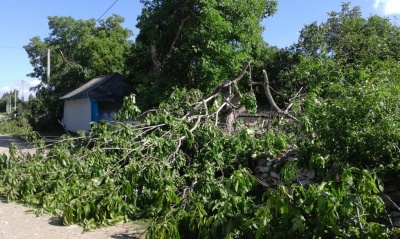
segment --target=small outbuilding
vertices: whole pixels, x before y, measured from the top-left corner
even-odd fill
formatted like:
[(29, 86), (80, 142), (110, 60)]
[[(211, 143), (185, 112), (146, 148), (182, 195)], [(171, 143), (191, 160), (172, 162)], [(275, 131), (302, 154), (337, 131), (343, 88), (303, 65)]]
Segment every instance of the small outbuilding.
[(118, 73), (113, 73), (108, 75), (96, 77), (78, 88), (60, 98), (60, 99), (64, 101), (64, 113), (62, 121), (63, 124), (66, 129), (73, 132), (77, 132), (82, 130), (88, 132), (91, 127), (91, 122), (98, 122), (101, 120), (111, 121), (117, 111), (121, 109), (124, 97), (133, 93), (133, 89), (130, 84), (125, 81), (124, 76)]

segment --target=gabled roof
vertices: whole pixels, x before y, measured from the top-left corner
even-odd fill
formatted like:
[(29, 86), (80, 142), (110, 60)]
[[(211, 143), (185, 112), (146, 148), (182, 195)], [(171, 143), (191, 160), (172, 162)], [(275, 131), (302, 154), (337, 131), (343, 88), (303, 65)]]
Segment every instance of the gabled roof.
[(124, 77), (118, 73), (113, 73), (111, 74), (97, 77), (93, 79), (76, 89), (60, 98), (62, 100), (66, 100), (82, 98), (88, 98), (97, 100), (100, 102), (107, 102), (122, 101), (124, 96), (130, 95), (133, 91), (132, 87), (126, 82), (124, 81)]

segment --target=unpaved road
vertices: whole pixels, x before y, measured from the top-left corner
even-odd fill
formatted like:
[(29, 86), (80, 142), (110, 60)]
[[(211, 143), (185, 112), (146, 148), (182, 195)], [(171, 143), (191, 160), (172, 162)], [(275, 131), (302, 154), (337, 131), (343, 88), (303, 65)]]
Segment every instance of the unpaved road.
[[(47, 215), (36, 217), (36, 215), (31, 213), (26, 213), (31, 209), (15, 203), (6, 203), (4, 199), (0, 197), (0, 239), (67, 239), (113, 239), (144, 238), (143, 231), (141, 227), (133, 223), (125, 223), (114, 226), (101, 228), (88, 232), (83, 232), (83, 228), (77, 225), (67, 226), (63, 226), (56, 222), (50, 220), (51, 216)], [(10, 136), (0, 135), (0, 154), (4, 153), (8, 154), (8, 147), (11, 142), (16, 142), (21, 149), (31, 150), (28, 144), (20, 142), (16, 139)]]
[(0, 155), (2, 154), (6, 154), (8, 155), (9, 146), (11, 143), (15, 143), (17, 146), (17, 147), (21, 149), (25, 152), (32, 149), (31, 145), (25, 142), (23, 142), (14, 137), (7, 135), (0, 135)]
[(93, 231), (83, 232), (83, 229), (79, 225), (63, 226), (58, 223), (51, 220), (49, 215), (45, 215), (37, 217), (34, 214), (26, 212), (31, 209), (14, 203), (5, 203), (3, 200), (0, 204), (0, 239), (82, 239), (113, 239), (144, 238), (143, 231), (141, 228), (133, 223), (126, 223), (113, 226), (100, 228)]

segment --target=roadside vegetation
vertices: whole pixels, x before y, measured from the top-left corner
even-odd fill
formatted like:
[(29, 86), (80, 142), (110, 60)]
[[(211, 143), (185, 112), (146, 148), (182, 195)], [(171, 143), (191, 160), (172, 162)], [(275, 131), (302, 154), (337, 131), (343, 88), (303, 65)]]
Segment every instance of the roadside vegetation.
[[(79, 223), (87, 229), (122, 221), (142, 219), (148, 221), (146, 236), (152, 238), (395, 238), (400, 235), (399, 219), (393, 217), (392, 211), (400, 211), (399, 204), (384, 194), (389, 181), (400, 172), (400, 70), (397, 63), (400, 58), (400, 29), (385, 18), (374, 16), (363, 18), (360, 9), (343, 2), (341, 12), (331, 12), (327, 21), (321, 24), (311, 23), (303, 28), (298, 43), (287, 49), (278, 49), (262, 42), (260, 21), (275, 12), (277, 1), (193, 1), (189, 2), (155, 0), (142, 2), (144, 7), (137, 26), (140, 31), (135, 43), (125, 44), (126, 34), (119, 38), (130, 51), (127, 55), (122, 54), (121, 68), (125, 70), (138, 92), (125, 99), (123, 107), (116, 117), (121, 121), (113, 125), (101, 122), (93, 127), (89, 135), (64, 136), (49, 147), (35, 132), (30, 135), (37, 148), (37, 154), (26, 156), (11, 146), (10, 157), (0, 157), (0, 191), (8, 200), (26, 203), (35, 207), (38, 213), (47, 212), (62, 220), (64, 225)], [(94, 52), (108, 47), (90, 48), (92, 38), (80, 32), (92, 28), (94, 23), (61, 18), (48, 18), (52, 36), (42, 42), (38, 37), (27, 46), (37, 76), (43, 76), (44, 62), (37, 47), (61, 49), (65, 59), (58, 59), (60, 82), (52, 81), (58, 95), (67, 90), (62, 88), (61, 79), (73, 80), (78, 76), (87, 81), (85, 74), (92, 73), (78, 55), (79, 46)], [(260, 124), (245, 125), (237, 116), (243, 109), (253, 113), (262, 108), (271, 109), (275, 114)], [(267, 173), (279, 175), (280, 181), (271, 182), (259, 178), (255, 169), (263, 160), (270, 164), (278, 160), (280, 165)], [(53, 101), (53, 106), (57, 108), (56, 98), (44, 81), (39, 87), (37, 102)], [(100, 23), (100, 32), (112, 34), (113, 30), (129, 33), (119, 27), (118, 16)], [(296, 177), (303, 168), (316, 172), (311, 183), (304, 185)], [(77, 37), (76, 48), (64, 48), (69, 35), (58, 35), (61, 28)], [(290, 160), (282, 156), (294, 149), (297, 154)], [(127, 123), (126, 119), (141, 119), (134, 124)], [(44, 111), (44, 107), (30, 113)], [(67, 49), (76, 49), (67, 54)]]
[(30, 134), (32, 130), (32, 128), (28, 122), (27, 119), (23, 118), (13, 119), (7, 115), (5, 114), (1, 116), (0, 125), (0, 134), (10, 135), (19, 137), (26, 136)]

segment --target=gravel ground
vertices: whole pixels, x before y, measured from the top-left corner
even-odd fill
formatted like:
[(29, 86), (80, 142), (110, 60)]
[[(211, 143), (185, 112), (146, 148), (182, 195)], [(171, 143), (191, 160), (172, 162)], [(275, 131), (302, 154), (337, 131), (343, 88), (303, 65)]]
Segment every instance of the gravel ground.
[[(104, 227), (88, 232), (83, 232), (83, 228), (77, 225), (63, 226), (58, 222), (52, 221), (50, 215), (43, 215), (38, 217), (34, 214), (26, 212), (30, 210), (30, 208), (14, 203), (6, 203), (4, 198), (0, 198), (0, 239), (24, 239), (28, 238), (33, 239), (88, 239), (124, 239), (133, 238), (135, 239), (144, 238), (143, 229), (139, 226), (133, 223), (126, 223), (108, 227)], [(19, 148), (23, 149), (25, 152), (34, 150), (26, 143), (21, 142), (10, 136), (0, 135), (0, 154), (4, 153), (8, 154), (8, 147), (11, 142), (16, 142)]]

